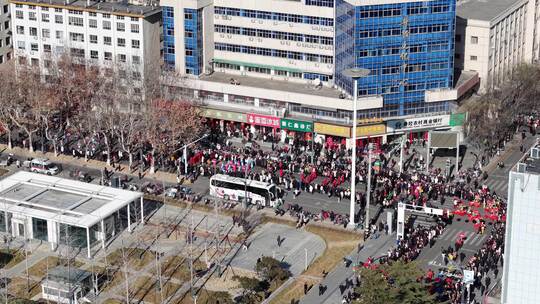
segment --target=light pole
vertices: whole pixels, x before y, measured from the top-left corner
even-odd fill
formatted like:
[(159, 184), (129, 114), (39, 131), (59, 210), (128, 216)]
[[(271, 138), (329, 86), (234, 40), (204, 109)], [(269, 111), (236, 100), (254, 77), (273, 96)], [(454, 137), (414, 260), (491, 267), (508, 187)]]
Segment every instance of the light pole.
[[(204, 134), (203, 136), (189, 143), (174, 151), (172, 152), (174, 153), (178, 151), (183, 149), (184, 167), (184, 172), (186, 176), (188, 172), (187, 155), (187, 147), (198, 142), (199, 141), (209, 136), (209, 134)], [(180, 172), (180, 168), (178, 164), (178, 175)]]
[(369, 225), (370, 221), (369, 214), (369, 210), (371, 194), (371, 177), (372, 165), (371, 158), (372, 144), (368, 142), (368, 174), (367, 181), (366, 202), (366, 214), (364, 231), (369, 231)]
[(354, 228), (355, 224), (355, 207), (356, 191), (355, 187), (356, 181), (356, 163), (357, 157), (356, 153), (357, 125), (357, 112), (358, 90), (358, 79), (366, 76), (370, 74), (370, 70), (361, 68), (351, 68), (343, 71), (344, 75), (352, 78), (354, 82), (353, 105), (353, 114), (352, 143), (352, 152), (351, 175), (351, 184), (350, 207), (350, 215), (349, 226)]

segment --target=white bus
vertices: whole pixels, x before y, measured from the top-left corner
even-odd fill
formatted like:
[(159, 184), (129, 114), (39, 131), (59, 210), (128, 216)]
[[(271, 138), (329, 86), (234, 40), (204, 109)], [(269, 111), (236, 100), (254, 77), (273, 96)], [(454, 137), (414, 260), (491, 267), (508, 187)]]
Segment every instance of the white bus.
[(239, 201), (243, 201), (247, 194), (247, 201), (253, 204), (257, 204), (265, 206), (270, 206), (274, 207), (277, 201), (276, 192), (276, 186), (273, 184), (257, 181), (220, 174), (215, 174), (210, 179), (210, 196), (221, 198), (228, 200)]

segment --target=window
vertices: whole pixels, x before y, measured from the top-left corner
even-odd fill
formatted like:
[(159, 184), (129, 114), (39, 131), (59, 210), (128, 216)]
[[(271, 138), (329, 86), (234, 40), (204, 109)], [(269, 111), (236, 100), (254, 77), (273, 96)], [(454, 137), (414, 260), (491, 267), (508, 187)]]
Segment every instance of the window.
[(58, 13), (62, 13), (63, 11), (63, 9), (61, 8), (55, 8), (55, 12)]
[(47, 68), (47, 69), (52, 67), (52, 61), (50, 60), (44, 60), (44, 67)]
[(18, 11), (14, 12), (16, 13), (16, 19), (24, 19), (24, 16), (22, 11)]
[(56, 39), (63, 39), (63, 31), (56, 31), (56, 35), (55, 33)]
[(64, 47), (62, 46), (55, 46), (55, 51), (57, 54), (61, 54), (64, 53)]
[(15, 4), (16, 8), (23, 8), (23, 5), (21, 4), (16, 4), (16, 6)]
[(98, 40), (98, 39), (97, 35), (89, 35), (89, 39), (91, 44), (97, 44)]
[(36, 43), (31, 43), (31, 51), (38, 51), (38, 44)]
[(37, 37), (37, 28), (33, 27), (30, 27), (29, 30), (29, 35), (32, 36)]
[(83, 15), (83, 12), (79, 10), (70, 10), (72, 9), (68, 10), (68, 13), (71, 14), (79, 15)]
[(138, 40), (131, 40), (132, 48), (137, 49), (141, 48), (140, 47), (140, 41)]
[(123, 38), (117, 38), (117, 46), (120, 47), (125, 47), (125, 39)]
[(69, 25), (78, 26), (82, 27), (84, 23), (83, 20), (83, 18), (79, 17), (77, 17), (69, 16)]
[(19, 64), (24, 65), (28, 64), (27, 63), (26, 57), (22, 56), (19, 56), (18, 58)]
[(0, 39), (0, 48), (3, 47), (3, 40)]
[(103, 27), (103, 29), (108, 30), (112, 29), (111, 28), (111, 22), (109, 21), (104, 20), (102, 25)]
[(35, 21), (36, 19), (37, 21), (36, 13), (34, 12), (29, 12), (29, 20)]
[(44, 11), (49, 11), (49, 8), (47, 7), (41, 7), (41, 10)]
[(131, 24), (131, 32), (134, 33), (139, 33), (139, 24)]
[(47, 44), (44, 44), (43, 47), (43, 51), (47, 53), (50, 53), (51, 51), (51, 45)]
[(102, 16), (102, 18), (109, 19), (110, 18), (110, 14), (103, 13)]
[(84, 34), (80, 33), (69, 32), (70, 39), (71, 41), (80, 42), (84, 42)]
[(130, 17), (130, 20), (133, 22), (138, 22), (138, 18), (136, 17)]
[(117, 31), (122, 32), (126, 31), (125, 30), (125, 24), (123, 23), (116, 23)]
[(118, 15), (116, 17), (117, 20), (124, 20), (124, 16)]
[[(35, 58), (31, 58), (31, 65), (35, 67), (39, 66), (39, 59)], [(20, 230), (20, 225), (19, 227), (19, 232)]]
[(118, 61), (121, 62), (125, 63), (126, 61), (126, 55), (124, 54), (118, 54)]
[(55, 23), (58, 24), (63, 24), (63, 16), (61, 15), (55, 15)]
[(71, 47), (70, 52), (71, 56), (75, 57), (79, 57), (80, 58), (84, 57), (85, 50), (84, 49), (72, 48)]
[(89, 12), (89, 16), (92, 17), (97, 17), (97, 13), (95, 12)]
[(4, 5), (3, 8), (3, 12), (4, 14), (8, 13), (9, 7), (8, 5)]
[(476, 36), (471, 36), (471, 44), (478, 44), (478, 37)]
[(470, 59), (472, 61), (477, 61), (477, 56), (472, 56), (471, 54)]
[(25, 42), (23, 41), (17, 41), (17, 49), (21, 50), (25, 50)]
[(112, 59), (112, 53), (110, 52), (104, 52), (104, 60), (111, 61)]
[(184, 19), (187, 20), (192, 20), (193, 18), (193, 14), (191, 13), (185, 13), (184, 15)]
[(132, 63), (135, 64), (140, 64), (141, 61), (139, 56), (134, 56), (136, 55), (132, 56)]
[(42, 13), (42, 22), (49, 22), (49, 14), (47, 13)]
[(10, 24), (9, 21), (5, 21), (4, 24), (4, 29), (7, 30), (10, 28)]
[(93, 59), (98, 59), (98, 51), (92, 50), (90, 52), (90, 58)]
[(112, 45), (112, 38), (107, 36), (104, 36), (103, 39), (103, 43), (106, 45)]
[[(9, 46), (11, 43), (11, 39), (10, 41), (11, 37), (7, 37), (5, 38), (6, 44), (6, 46)], [(9, 55), (9, 53), (7, 54)], [(9, 56), (8, 57), (9, 60)]]
[(24, 26), (16, 26), (16, 33), (22, 35), (24, 35)]
[(50, 38), (50, 30), (48, 29), (42, 29), (42, 37), (45, 38)]
[(97, 20), (95, 19), (89, 19), (89, 27), (92, 28), (97, 28)]
[(139, 80), (143, 77), (141, 77), (141, 73), (139, 71), (135, 71), (131, 74), (133, 75), (133, 79)]

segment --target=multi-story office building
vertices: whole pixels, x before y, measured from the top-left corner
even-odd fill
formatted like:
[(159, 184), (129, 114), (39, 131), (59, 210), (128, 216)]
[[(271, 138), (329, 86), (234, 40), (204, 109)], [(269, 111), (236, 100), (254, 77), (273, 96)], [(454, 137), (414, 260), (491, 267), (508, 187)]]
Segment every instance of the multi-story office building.
[[(251, 0), (225, 0), (183, 1), (161, 0), (163, 10), (164, 60), (168, 67), (186, 76), (180, 81), (167, 83), (172, 86), (182, 87), (182, 92), (201, 101), (203, 105), (214, 110), (230, 110), (224, 113), (208, 112), (220, 119), (235, 117), (235, 121), (267, 128), (280, 129), (287, 124), (258, 124), (257, 115), (266, 114), (264, 121), (277, 121), (285, 116), (311, 123), (332, 122), (331, 126), (314, 124), (318, 134), (349, 137), (352, 112), (353, 81), (344, 75), (344, 70), (353, 67), (369, 69), (371, 74), (358, 82), (359, 109), (358, 118), (369, 119), (366, 129), (359, 130), (360, 137), (377, 137), (384, 134), (402, 132), (394, 127), (406, 117), (425, 116), (425, 123), (413, 125), (419, 130), (435, 127), (449, 128), (448, 117), (444, 117), (441, 124), (428, 123), (450, 112), (458, 94), (454, 84), (453, 66), (455, 13), (455, 0), (413, 1), (389, 0), (373, 0), (366, 2), (347, 0), (307, 0), (293, 1), (271, 0), (262, 2)], [(378, 121), (373, 127), (373, 119)]]
[(47, 71), (62, 54), (66, 54), (77, 60), (79, 59), (87, 63), (112, 68), (126, 69), (135, 85), (133, 90), (141, 90), (136, 84), (143, 80), (145, 75), (154, 67), (159, 67), (161, 44), (160, 40), (161, 30), (160, 22), (161, 18), (161, 8), (157, 6), (134, 5), (121, 2), (107, 2), (56, 0), (45, 1), (25, 0), (11, 1), (14, 46), (18, 64), (30, 64), (37, 67), (46, 75)]
[(456, 44), (455, 63), (457, 68), (467, 71), (475, 71), (479, 74), (481, 92), (495, 87), (511, 74), (513, 69), (520, 63), (532, 63), (539, 58), (539, 25), (537, 21), (540, 13), (537, 1), (533, 0), (491, 0), (488, 5), (484, 0), (471, 0), (467, 1), (459, 1), (457, 5), (456, 32)]
[(4, 63), (11, 59), (12, 55), (12, 43), (11, 32), (10, 11), (9, 4), (7, 0), (0, 0), (0, 64)]
[(504, 257), (504, 265), (502, 287), (502, 304), (522, 304), (537, 303), (540, 295), (538, 272), (540, 263), (540, 224), (538, 220), (540, 216), (540, 209), (538, 205), (540, 194), (540, 145), (538, 144), (509, 172), (508, 198)]

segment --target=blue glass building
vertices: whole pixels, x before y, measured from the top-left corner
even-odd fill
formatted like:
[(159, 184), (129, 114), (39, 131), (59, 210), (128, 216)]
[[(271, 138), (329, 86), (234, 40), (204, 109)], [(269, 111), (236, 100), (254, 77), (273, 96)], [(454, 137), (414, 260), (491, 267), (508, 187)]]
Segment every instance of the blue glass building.
[(352, 95), (353, 91), (353, 80), (342, 74), (344, 70), (353, 66), (371, 70), (370, 76), (358, 80), (358, 96), (383, 95), (384, 107), (380, 111), (385, 112), (386, 116), (396, 116), (448, 110), (449, 102), (444, 101), (425, 103), (425, 91), (432, 89), (448, 89), (452, 87), (455, 20), (455, 0), (443, 0), (356, 6), (342, 0), (336, 0), (336, 76), (336, 84)]

